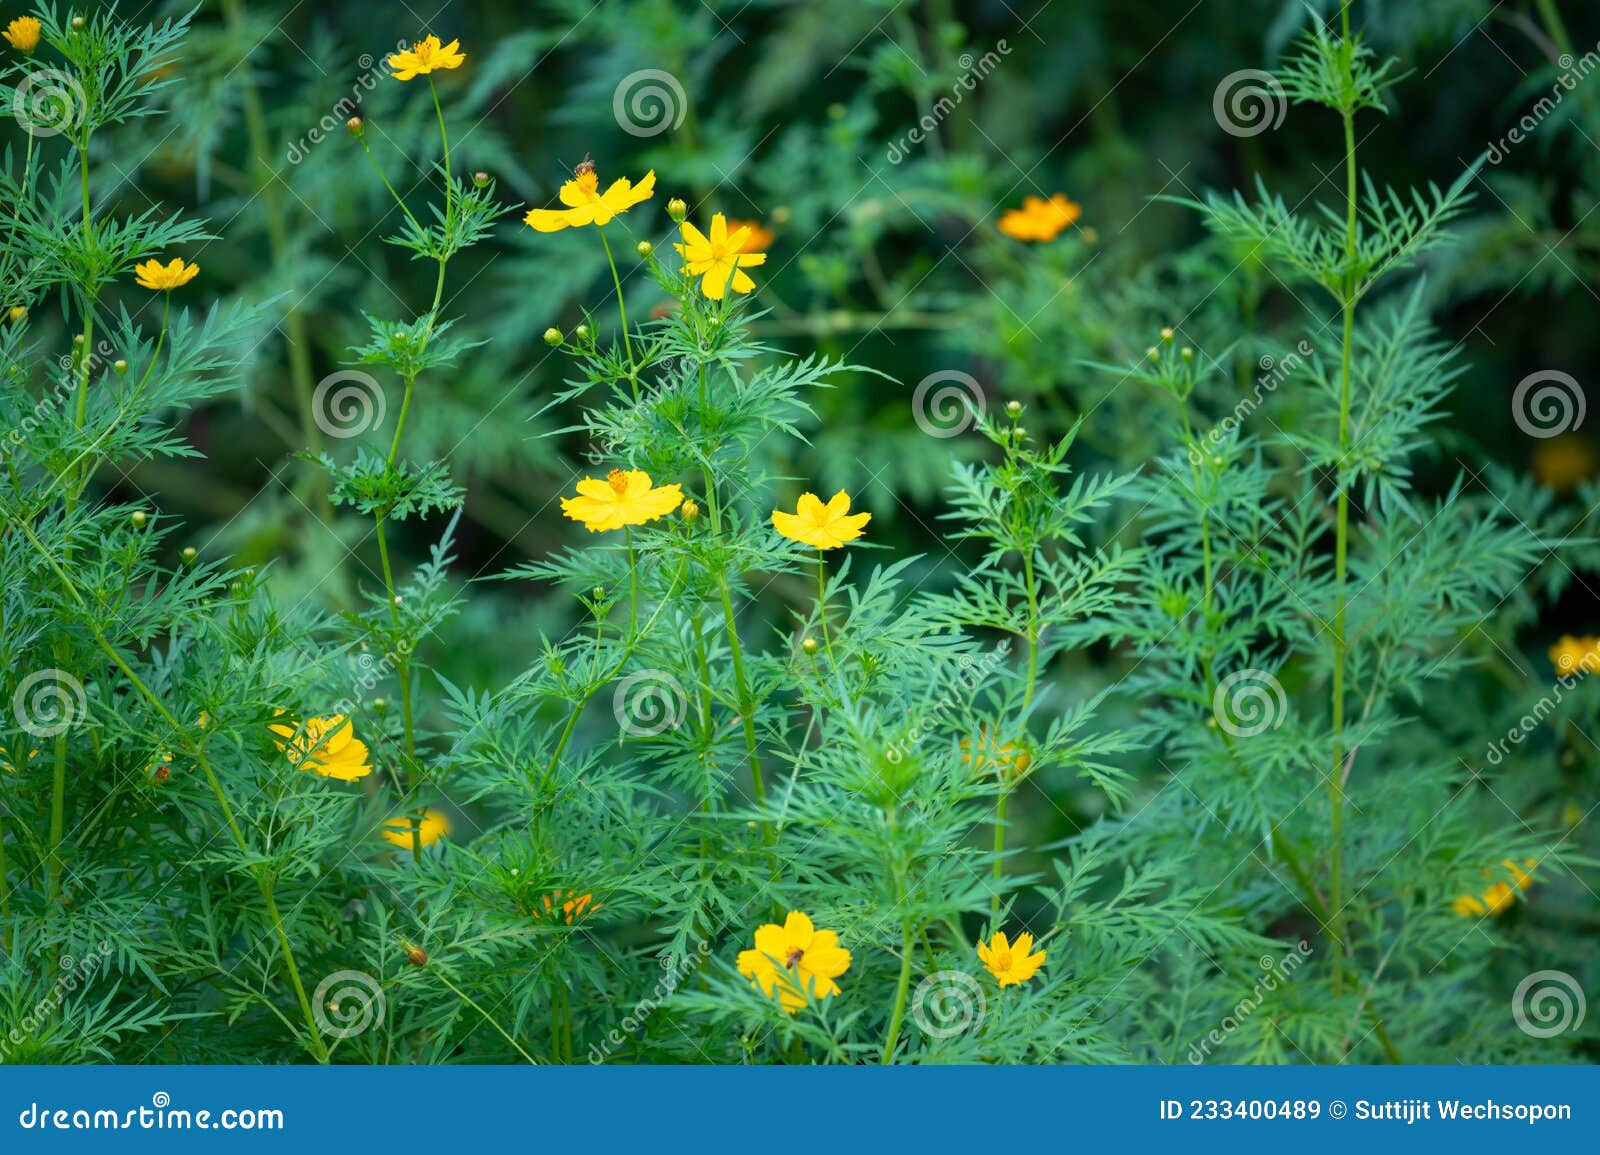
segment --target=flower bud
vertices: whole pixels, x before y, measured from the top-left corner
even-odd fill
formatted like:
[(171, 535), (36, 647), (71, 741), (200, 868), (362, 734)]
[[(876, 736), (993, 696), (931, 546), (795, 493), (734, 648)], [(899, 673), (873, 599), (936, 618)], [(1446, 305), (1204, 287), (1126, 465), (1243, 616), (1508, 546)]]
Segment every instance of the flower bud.
[(143, 529), (147, 523), (148, 518), (146, 512), (142, 510), (134, 510), (130, 515), (129, 520), (134, 529)]
[(1163, 343), (1169, 344), (1173, 341), (1175, 334), (1174, 328), (1169, 327), (1163, 327), (1160, 331), (1160, 336)]
[(422, 967), (428, 963), (428, 955), (417, 944), (407, 943), (405, 949), (407, 959), (413, 966)]
[(197, 551), (195, 547), (190, 546), (183, 549), (180, 554), (181, 560), (186, 564), (193, 564), (197, 559)]
[(364, 136), (364, 122), (362, 118), (357, 116), (353, 116), (347, 120), (346, 127), (349, 133), (353, 136), (359, 139)]
[(649, 258), (653, 252), (653, 246), (651, 242), (647, 241), (640, 241), (636, 247), (636, 251), (641, 258)]
[(820, 647), (817, 641), (814, 637), (807, 636), (802, 640), (801, 647), (804, 653), (808, 655), (815, 655)]
[(559, 347), (564, 341), (563, 335), (559, 329), (551, 327), (546, 329), (543, 335), (543, 339), (546, 344), (551, 347)]
[(606, 596), (606, 590), (602, 587), (596, 587), (592, 588), (591, 595), (592, 600), (599, 602), (604, 600)]
[(75, 349), (81, 350), (84, 346), (85, 340), (82, 332), (74, 335), (72, 343)]
[(1159, 360), (1160, 356), (1160, 352), (1158, 348), (1153, 346), (1147, 348), (1146, 355), (1151, 361)]
[(17, 323), (23, 322), (27, 317), (27, 308), (21, 305), (17, 305), (12, 307), (9, 311), (9, 317), (12, 322)]
[(389, 707), (389, 703), (387, 699), (383, 697), (373, 698), (371, 703), (371, 707), (374, 712), (380, 714), (386, 713)]
[(473, 174), (472, 179), (474, 186), (480, 189), (484, 188), (489, 184), (490, 180), (489, 174), (483, 171), (478, 171)]
[(774, 207), (770, 214), (770, 218), (773, 223), (781, 225), (787, 223), (792, 217), (792, 211), (787, 205), (779, 205)]
[(128, 368), (128, 362), (124, 359), (119, 358), (113, 364), (113, 369), (116, 374), (120, 376), (125, 374)]
[(1192, 360), (1194, 353), (1193, 348), (1186, 346), (1180, 349), (1180, 356), (1183, 360), (1188, 361)]
[(153, 776), (155, 781), (159, 784), (164, 784), (170, 779), (171, 771), (168, 765), (162, 764), (155, 769)]
[(1020, 425), (1013, 426), (1013, 431), (1019, 442), (1026, 439), (1028, 435), (1027, 429)]
[(71, 23), (71, 27), (74, 32), (80, 32), (85, 28), (86, 24), (84, 17), (80, 16), (73, 16)]
[(694, 500), (686, 500), (681, 507), (681, 513), (684, 520), (690, 522), (696, 521), (700, 513), (700, 507)]
[(1010, 400), (1006, 406), (1006, 413), (1013, 419), (1019, 416), (1023, 411), (1023, 406), (1021, 402), (1016, 400)]
[(581, 342), (586, 341), (590, 338), (590, 330), (586, 324), (580, 324), (574, 328), (574, 338)]
[(668, 215), (674, 222), (681, 223), (686, 219), (688, 209), (684, 199), (674, 197), (668, 202), (667, 209)]

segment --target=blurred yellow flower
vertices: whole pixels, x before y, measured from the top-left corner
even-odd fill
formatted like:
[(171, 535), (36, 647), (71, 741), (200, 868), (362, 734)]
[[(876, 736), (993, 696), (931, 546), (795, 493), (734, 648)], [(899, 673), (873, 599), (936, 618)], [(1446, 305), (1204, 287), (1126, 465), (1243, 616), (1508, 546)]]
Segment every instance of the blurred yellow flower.
[(1077, 221), (1082, 213), (1081, 207), (1060, 193), (1056, 193), (1047, 201), (1040, 197), (1032, 195), (1025, 197), (1022, 208), (1009, 210), (1002, 214), (997, 224), (1000, 231), (1018, 240), (1041, 242), (1053, 239), (1062, 231)]
[(31, 54), (37, 46), (40, 38), (41, 22), (33, 16), (21, 16), (10, 21), (3, 34), (6, 40), (17, 50), (25, 54)]
[(690, 276), (701, 277), (701, 290), (708, 299), (721, 300), (730, 286), (737, 293), (750, 293), (755, 287), (755, 282), (743, 272), (744, 268), (760, 266), (766, 262), (767, 253), (753, 251), (750, 224), (731, 229), (723, 214), (717, 213), (712, 218), (709, 235), (701, 233), (694, 225), (685, 221), (681, 226), (684, 243), (673, 245), (685, 261), (684, 271)]
[(980, 772), (987, 770), (991, 764), (996, 765), (999, 773), (1020, 778), (1028, 772), (1032, 764), (1032, 756), (1023, 744), (1012, 742), (1002, 742), (993, 733), (989, 727), (981, 725), (975, 751), (970, 738), (962, 738), (959, 743), (963, 754), (962, 760), (964, 764), (976, 764), (976, 769)]
[(423, 847), (431, 846), (451, 831), (451, 825), (447, 816), (439, 810), (430, 808), (426, 810), (420, 819), (410, 815), (398, 815), (384, 823), (380, 833), (383, 838), (397, 847), (411, 849), (416, 845)]
[(851, 497), (841, 489), (825, 504), (815, 494), (808, 492), (800, 495), (795, 514), (775, 510), (772, 514), (772, 524), (779, 533), (786, 537), (821, 550), (831, 550), (861, 536), (863, 527), (871, 520), (871, 513), (849, 515)]
[(1555, 437), (1539, 441), (1532, 453), (1530, 471), (1536, 483), (1557, 493), (1569, 493), (1580, 483), (1594, 476), (1600, 464), (1600, 457), (1587, 437), (1580, 434), (1566, 433)]
[(1589, 673), (1600, 667), (1600, 639), (1593, 635), (1580, 636), (1564, 635), (1549, 649), (1549, 657), (1559, 675), (1566, 676), (1578, 673)]
[(186, 263), (180, 258), (175, 258), (164, 266), (155, 257), (135, 266), (137, 285), (152, 291), (169, 291), (186, 284), (199, 273), (198, 264)]
[(1025, 932), (1018, 935), (1014, 943), (1009, 942), (1006, 933), (998, 930), (987, 944), (980, 940), (976, 951), (987, 969), (999, 982), (1000, 987), (1018, 985), (1031, 979), (1046, 960), (1046, 950), (1030, 955), (1034, 940), (1033, 934)]
[(606, 531), (626, 526), (641, 525), (671, 513), (683, 501), (679, 484), (654, 487), (647, 472), (612, 470), (605, 480), (585, 478), (577, 483), (577, 497), (561, 499), (562, 512), (569, 518), (583, 523), (590, 532)]
[(791, 1015), (808, 1004), (811, 998), (822, 999), (838, 993), (840, 988), (834, 980), (847, 971), (851, 962), (850, 952), (838, 945), (837, 933), (830, 930), (816, 930), (806, 913), (791, 911), (784, 925), (764, 924), (754, 934), (755, 949), (740, 952), (737, 962), (738, 970), (769, 996), (776, 993), (783, 1009)]
[[(1532, 881), (1532, 876), (1527, 872), (1537, 865), (1536, 859), (1524, 859), (1525, 870), (1509, 859), (1502, 860), (1502, 864), (1511, 874), (1511, 882), (1495, 881), (1479, 896), (1463, 895), (1452, 901), (1452, 907), (1457, 914), (1467, 917), (1497, 916), (1512, 906), (1518, 894), (1525, 890)], [(1493, 878), (1493, 874), (1488, 868), (1483, 871), (1485, 878)]]
[(289, 741), (276, 743), (291, 763), (321, 776), (346, 781), (355, 781), (371, 773), (368, 748), (365, 743), (355, 738), (352, 723), (341, 714), (308, 719), (299, 731), (292, 725), (280, 723), (269, 724), (269, 729)]
[(466, 59), (465, 54), (459, 51), (459, 40), (453, 40), (447, 45), (442, 45), (438, 37), (430, 34), (409, 49), (392, 54), (386, 59), (395, 79), (408, 81), (419, 75), (426, 75), (438, 70), (452, 70), (459, 67)]
[(524, 222), (537, 231), (548, 233), (591, 224), (603, 226), (633, 206), (651, 198), (654, 191), (655, 175), (652, 169), (636, 186), (626, 177), (616, 179), (603, 193), (599, 192), (598, 175), (592, 162), (586, 160), (577, 166), (573, 179), (566, 181), (560, 189), (559, 199), (567, 208), (561, 210), (533, 209), (526, 214)]
[[(5, 746), (0, 744), (0, 769), (8, 773), (16, 773), (16, 768), (9, 760), (10, 756)], [(24, 760), (25, 765), (30, 762), (38, 756), (40, 750), (36, 748), (28, 751)]]

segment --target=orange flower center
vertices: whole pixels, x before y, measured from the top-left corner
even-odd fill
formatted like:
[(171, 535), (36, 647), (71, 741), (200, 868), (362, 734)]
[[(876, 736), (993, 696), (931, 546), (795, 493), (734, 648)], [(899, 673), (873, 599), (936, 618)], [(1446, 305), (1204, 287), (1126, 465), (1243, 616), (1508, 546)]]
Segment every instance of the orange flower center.
[(627, 475), (622, 470), (611, 470), (607, 477), (608, 483), (619, 496), (626, 495), (628, 487)]

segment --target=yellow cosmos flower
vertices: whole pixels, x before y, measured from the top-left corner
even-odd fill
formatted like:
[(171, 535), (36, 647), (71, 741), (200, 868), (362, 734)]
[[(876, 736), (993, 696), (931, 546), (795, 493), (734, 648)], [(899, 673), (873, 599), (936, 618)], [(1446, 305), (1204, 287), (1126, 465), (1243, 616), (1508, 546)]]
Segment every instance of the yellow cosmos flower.
[(830, 930), (816, 930), (807, 914), (792, 910), (783, 925), (764, 924), (754, 933), (755, 949), (740, 952), (737, 962), (738, 970), (769, 996), (776, 993), (783, 1009), (791, 1015), (808, 1004), (811, 998), (822, 999), (838, 993), (840, 988), (834, 980), (847, 971), (851, 962), (850, 952), (838, 945), (837, 934)]
[(417, 845), (424, 847), (431, 846), (451, 831), (451, 825), (447, 816), (439, 810), (430, 808), (426, 810), (420, 820), (411, 815), (399, 815), (385, 822), (380, 832), (385, 840), (398, 847), (410, 849)]
[(142, 287), (154, 291), (169, 291), (187, 283), (199, 273), (198, 264), (186, 263), (180, 258), (175, 258), (165, 265), (152, 258), (135, 266), (137, 283)]
[(684, 243), (673, 245), (685, 261), (684, 271), (691, 276), (701, 277), (701, 290), (708, 299), (721, 300), (730, 286), (737, 293), (750, 293), (755, 287), (755, 282), (741, 270), (765, 264), (767, 253), (754, 251), (751, 242), (751, 226), (747, 224), (732, 228), (721, 213), (713, 216), (708, 236), (686, 220), (681, 226)]
[(25, 54), (31, 54), (37, 46), (40, 38), (41, 22), (33, 16), (23, 16), (14, 19), (10, 22), (3, 33), (6, 40), (17, 50)]
[(616, 179), (603, 193), (599, 192), (598, 176), (593, 163), (586, 160), (577, 167), (573, 178), (562, 185), (558, 198), (567, 208), (559, 210), (539, 209), (529, 210), (524, 222), (537, 231), (548, 233), (591, 224), (603, 226), (633, 206), (651, 198), (654, 191), (655, 175), (652, 169), (636, 186), (626, 177)]
[(559, 891), (542, 896), (542, 912), (539, 907), (523, 908), (536, 922), (559, 916), (565, 924), (570, 925), (596, 910), (600, 909), (603, 904), (593, 902), (593, 895), (589, 893), (578, 895), (572, 891)]
[(1563, 635), (1557, 643), (1550, 648), (1549, 657), (1558, 674), (1564, 677), (1579, 673), (1587, 674), (1600, 666), (1600, 639), (1593, 635), (1578, 637)]
[[(1452, 908), (1456, 913), (1465, 917), (1479, 917), (1496, 916), (1511, 908), (1520, 892), (1524, 891), (1533, 880), (1528, 872), (1537, 865), (1536, 859), (1524, 859), (1525, 870), (1509, 859), (1503, 860), (1501, 865), (1511, 874), (1511, 883), (1501, 880), (1493, 882), (1480, 896), (1463, 895), (1452, 901)], [(1487, 868), (1483, 872), (1485, 878), (1493, 878), (1493, 872)]]
[(775, 240), (775, 232), (756, 221), (729, 219), (726, 226), (730, 238), (743, 236), (740, 251), (746, 253), (764, 253)]
[(821, 550), (835, 549), (861, 536), (863, 527), (871, 520), (871, 513), (849, 515), (851, 497), (841, 489), (825, 505), (815, 494), (808, 492), (800, 496), (795, 514), (774, 510), (771, 523), (783, 536)]
[(291, 724), (273, 723), (268, 728), (288, 741), (275, 743), (293, 764), (322, 776), (345, 781), (355, 781), (371, 773), (368, 748), (365, 743), (355, 738), (352, 723), (341, 714), (308, 719), (299, 731)]
[(430, 34), (407, 50), (391, 54), (387, 59), (393, 76), (400, 81), (408, 81), (419, 75), (426, 75), (439, 70), (452, 70), (458, 68), (466, 59), (465, 54), (459, 51), (459, 40), (453, 40), (447, 45), (442, 45), (438, 37)]
[(587, 477), (577, 483), (577, 497), (561, 499), (564, 516), (584, 524), (590, 533), (643, 524), (672, 513), (683, 500), (679, 484), (654, 487), (648, 474), (637, 470), (612, 470), (604, 481)]
[(1009, 210), (1001, 215), (998, 222), (999, 231), (1018, 240), (1041, 242), (1052, 240), (1062, 231), (1077, 221), (1082, 213), (1081, 207), (1060, 193), (1056, 193), (1047, 201), (1037, 196), (1025, 196), (1022, 208)]
[(997, 931), (986, 945), (980, 940), (977, 946), (977, 953), (987, 969), (998, 981), (1001, 988), (1026, 982), (1034, 976), (1046, 960), (1047, 951), (1030, 954), (1034, 940), (1033, 934), (1025, 932), (1018, 935), (1014, 943), (1010, 942), (1003, 931)]
[(1594, 476), (1600, 467), (1600, 458), (1590, 440), (1581, 434), (1568, 433), (1540, 441), (1533, 450), (1529, 470), (1536, 483), (1559, 494), (1569, 493), (1582, 482)]

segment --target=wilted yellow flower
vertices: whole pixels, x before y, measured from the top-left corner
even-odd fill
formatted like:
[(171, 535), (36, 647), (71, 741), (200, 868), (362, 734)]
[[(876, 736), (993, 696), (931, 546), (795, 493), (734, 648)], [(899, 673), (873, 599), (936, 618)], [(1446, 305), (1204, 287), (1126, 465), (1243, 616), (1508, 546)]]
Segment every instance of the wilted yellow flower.
[(811, 998), (821, 999), (836, 994), (840, 989), (834, 980), (847, 971), (851, 962), (850, 952), (838, 945), (837, 933), (830, 930), (816, 930), (807, 914), (792, 910), (783, 925), (763, 924), (754, 934), (755, 949), (740, 952), (737, 962), (739, 972), (749, 978), (769, 996), (776, 993), (783, 1009), (791, 1015), (808, 1004)]
[[(16, 768), (9, 760), (10, 756), (5, 746), (0, 744), (0, 769), (8, 773), (16, 773)], [(25, 765), (38, 756), (39, 750), (35, 748), (28, 751), (24, 760)]]
[(593, 902), (592, 893), (577, 895), (572, 891), (559, 891), (542, 896), (542, 907), (524, 908), (529, 915), (538, 922), (558, 915), (565, 924), (569, 925), (600, 908), (602, 904)]
[(977, 946), (977, 953), (987, 969), (999, 982), (999, 987), (1018, 985), (1031, 979), (1045, 962), (1047, 951), (1030, 954), (1034, 940), (1033, 934), (1026, 932), (1019, 934), (1014, 943), (1009, 942), (1006, 933), (997, 930), (987, 945), (980, 940)]
[(398, 815), (384, 823), (380, 833), (385, 840), (400, 848), (411, 849), (415, 846), (429, 847), (450, 832), (451, 825), (447, 816), (439, 810), (430, 808), (426, 810), (420, 819), (410, 815)]
[(562, 512), (569, 518), (583, 523), (591, 533), (646, 523), (671, 513), (683, 500), (679, 484), (654, 487), (648, 473), (636, 470), (612, 470), (605, 480), (585, 478), (577, 483), (578, 496), (561, 500)]
[(1559, 675), (1566, 676), (1578, 673), (1589, 673), (1600, 667), (1600, 639), (1593, 635), (1580, 636), (1564, 635), (1549, 649), (1549, 657)]
[(180, 258), (175, 258), (165, 265), (152, 258), (135, 266), (137, 283), (142, 287), (154, 291), (169, 291), (187, 283), (199, 273), (198, 264), (186, 263)]
[(815, 494), (807, 492), (800, 496), (795, 514), (774, 510), (771, 523), (783, 536), (821, 550), (835, 549), (861, 536), (863, 527), (870, 521), (871, 513), (849, 515), (851, 497), (841, 489), (825, 505)]
[(1062, 194), (1057, 192), (1047, 201), (1040, 197), (1032, 195), (1025, 197), (1022, 208), (1009, 210), (1002, 214), (998, 222), (998, 228), (1007, 235), (1019, 240), (1041, 242), (1051, 240), (1081, 217), (1082, 208)]
[(371, 773), (368, 748), (365, 743), (355, 738), (352, 723), (341, 714), (327, 717), (308, 719), (299, 731), (292, 725), (280, 723), (271, 724), (268, 729), (289, 741), (276, 743), (291, 763), (320, 775), (344, 781), (355, 781)]
[(426, 75), (438, 70), (452, 70), (459, 67), (466, 59), (465, 54), (459, 51), (459, 40), (453, 40), (447, 45), (442, 45), (438, 37), (430, 34), (407, 50), (391, 54), (386, 60), (395, 79), (408, 81), (418, 75)]
[[(1457, 914), (1467, 917), (1497, 916), (1512, 906), (1518, 894), (1525, 890), (1532, 881), (1532, 876), (1527, 872), (1537, 865), (1536, 859), (1524, 859), (1525, 870), (1509, 859), (1502, 860), (1502, 865), (1511, 874), (1511, 882), (1495, 881), (1479, 896), (1463, 895), (1453, 900), (1452, 907)], [(1483, 872), (1485, 878), (1493, 878), (1492, 871), (1486, 868)]]
[(17, 50), (26, 54), (32, 53), (38, 45), (41, 31), (41, 22), (33, 16), (22, 16), (11, 20), (3, 33), (6, 40)]
[(1594, 476), (1600, 465), (1600, 458), (1591, 442), (1583, 434), (1567, 433), (1555, 437), (1539, 441), (1532, 453), (1530, 472), (1539, 485), (1559, 493), (1569, 493), (1580, 483)]
[(617, 216), (654, 195), (655, 174), (652, 169), (635, 187), (627, 177), (618, 178), (603, 193), (599, 192), (598, 175), (592, 162), (586, 160), (577, 166), (573, 179), (566, 181), (560, 189), (559, 199), (567, 208), (559, 210), (533, 209), (526, 214), (524, 222), (537, 231), (548, 233), (591, 224), (604, 226)]
[(684, 271), (691, 276), (701, 277), (701, 289), (706, 297), (715, 300), (723, 299), (728, 288), (740, 293), (747, 293), (755, 289), (755, 282), (741, 270), (766, 263), (767, 253), (755, 251), (751, 243), (752, 226), (744, 224), (732, 229), (722, 213), (713, 216), (708, 236), (702, 233), (692, 224), (685, 221), (681, 226), (684, 243), (673, 245), (685, 261)]

